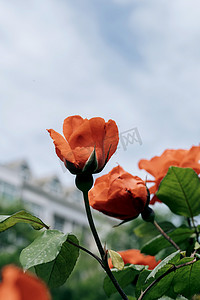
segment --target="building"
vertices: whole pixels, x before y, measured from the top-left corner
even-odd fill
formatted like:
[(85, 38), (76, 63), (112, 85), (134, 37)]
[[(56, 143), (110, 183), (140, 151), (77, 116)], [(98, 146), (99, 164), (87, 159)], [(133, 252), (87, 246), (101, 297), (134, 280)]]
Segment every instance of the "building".
[[(81, 193), (75, 186), (67, 189), (63, 186), (57, 176), (53, 176), (45, 178), (34, 178), (34, 177), (28, 164), (25, 160), (21, 160), (0, 165), (0, 197), (10, 203), (12, 203), (16, 198), (22, 200), (24, 207), (38, 217), (52, 229), (57, 229), (66, 233), (72, 233), (77, 234), (78, 238), (84, 239), (89, 244), (94, 245), (89, 229)], [(112, 219), (108, 218), (97, 212), (93, 212), (95, 216), (95, 223), (100, 230), (100, 234), (107, 232), (112, 225), (116, 224)]]

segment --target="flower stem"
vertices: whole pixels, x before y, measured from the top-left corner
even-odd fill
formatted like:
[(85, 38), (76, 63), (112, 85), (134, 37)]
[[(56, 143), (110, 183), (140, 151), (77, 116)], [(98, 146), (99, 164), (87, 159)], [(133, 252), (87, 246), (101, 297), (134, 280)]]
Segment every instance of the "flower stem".
[(194, 228), (196, 236), (196, 239), (198, 243), (199, 241), (199, 232), (198, 228), (195, 224), (194, 218), (192, 216), (191, 221), (192, 219), (192, 224)]
[(168, 236), (158, 224), (154, 219), (153, 225), (154, 223), (155, 228), (156, 227), (166, 240), (168, 240), (173, 246), (175, 248), (178, 250), (180, 250), (179, 246)]
[(115, 287), (121, 296), (123, 300), (128, 300), (128, 298), (124, 292), (121, 288), (119, 284), (114, 276), (111, 271), (108, 265), (107, 259), (107, 255), (104, 250), (103, 248), (94, 223), (90, 207), (89, 202), (88, 196), (88, 192), (87, 191), (83, 191), (83, 195), (85, 206), (87, 216), (90, 227), (98, 249), (101, 256), (102, 262), (104, 267), (103, 267)]
[[(188, 225), (191, 230), (193, 225), (195, 231), (196, 237), (197, 242), (199, 243), (199, 230), (197, 226), (196, 227), (195, 222), (193, 216), (191, 217), (191, 221), (189, 217), (187, 219)], [(191, 223), (192, 221), (192, 225)]]
[(104, 266), (102, 260), (96, 255), (84, 247), (81, 246), (75, 243), (68, 239), (67, 238), (67, 242), (72, 245), (76, 247), (90, 255), (94, 258), (100, 263), (103, 268), (104, 268)]
[(95, 226), (91, 212), (90, 205), (89, 206), (88, 192), (83, 192), (83, 194), (85, 206), (87, 216), (90, 227), (91, 230), (97, 246), (102, 259), (104, 259), (105, 255), (104, 249), (103, 248)]

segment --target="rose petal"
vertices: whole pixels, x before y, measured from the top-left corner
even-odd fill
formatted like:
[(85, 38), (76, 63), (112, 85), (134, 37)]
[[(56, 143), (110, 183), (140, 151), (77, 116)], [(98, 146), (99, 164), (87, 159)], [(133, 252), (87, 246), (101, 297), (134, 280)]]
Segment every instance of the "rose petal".
[(115, 152), (116, 151), (119, 140), (119, 137), (118, 128), (116, 124), (113, 120), (109, 120), (106, 124), (106, 131), (104, 143), (104, 149), (106, 157), (108, 154), (108, 161), (110, 158)]
[(61, 135), (52, 129), (48, 129), (50, 130), (46, 130), (50, 133), (51, 138), (53, 139), (56, 150), (56, 152), (60, 159), (63, 160), (64, 157), (68, 162), (75, 163), (75, 157), (72, 150), (67, 142), (62, 135)]
[(67, 141), (69, 141), (70, 138), (73, 132), (77, 130), (77, 129), (84, 121), (84, 120), (81, 116), (77, 115), (73, 116), (71, 116), (65, 119), (63, 125), (63, 133)]
[(93, 208), (98, 210), (103, 213), (116, 218), (123, 220), (131, 219), (136, 217), (143, 211), (147, 201), (147, 192), (145, 184), (139, 177), (133, 176), (129, 173), (125, 172), (121, 166), (116, 166), (118, 167), (113, 168), (109, 173), (99, 178), (95, 182), (94, 187), (90, 190), (89, 194), (90, 204)]
[[(153, 270), (160, 262), (160, 261), (157, 262), (154, 256), (146, 255), (142, 254), (138, 249), (130, 249), (128, 250), (122, 251), (118, 251), (118, 252), (121, 256), (124, 262), (124, 264), (128, 264), (147, 265), (149, 266), (149, 270)], [(109, 257), (108, 262), (110, 268), (112, 268), (113, 267), (111, 259)]]
[(10, 265), (9, 265), (3, 268), (2, 275), (3, 280), (0, 285), (0, 299), (13, 300), (28, 300), (26, 299), (33, 300), (37, 299), (44, 300), (50, 300), (50, 295), (44, 283), (38, 279), (38, 278), (33, 275), (29, 273), (25, 273), (20, 269), (14, 266)]
[(106, 124), (104, 119), (99, 117), (95, 117), (97, 118), (92, 118), (89, 120), (91, 131), (91, 135), (94, 142), (95, 140), (95, 146), (96, 156), (98, 163), (98, 169), (102, 168), (104, 166), (105, 162), (105, 161), (104, 142), (106, 130), (105, 131)]
[(74, 149), (78, 147), (93, 147), (94, 149), (95, 144), (94, 140), (93, 140), (90, 126), (89, 121), (90, 120), (84, 119), (81, 125), (76, 128), (75, 129), (68, 140), (68, 142), (71, 148)]

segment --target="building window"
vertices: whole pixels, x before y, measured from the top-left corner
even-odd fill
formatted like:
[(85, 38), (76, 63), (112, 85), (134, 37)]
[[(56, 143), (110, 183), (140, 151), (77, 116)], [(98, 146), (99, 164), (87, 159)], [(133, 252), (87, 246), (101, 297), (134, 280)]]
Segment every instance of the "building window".
[(0, 184), (0, 192), (2, 197), (7, 199), (9, 200), (13, 200), (17, 198), (17, 190), (15, 186), (9, 183), (1, 181)]
[(20, 174), (22, 178), (24, 181), (28, 181), (30, 178), (30, 171), (27, 165), (26, 164), (22, 164), (20, 168)]
[(65, 223), (65, 219), (63, 217), (56, 215), (54, 215), (54, 229), (56, 229), (62, 231), (63, 231)]
[(48, 184), (48, 189), (52, 192), (58, 194), (56, 193), (61, 193), (61, 186), (60, 181), (56, 178), (52, 179)]
[(42, 218), (43, 216), (42, 217), (43, 208), (42, 206), (35, 203), (24, 201), (24, 204), (27, 209), (33, 214), (37, 217), (38, 217)]

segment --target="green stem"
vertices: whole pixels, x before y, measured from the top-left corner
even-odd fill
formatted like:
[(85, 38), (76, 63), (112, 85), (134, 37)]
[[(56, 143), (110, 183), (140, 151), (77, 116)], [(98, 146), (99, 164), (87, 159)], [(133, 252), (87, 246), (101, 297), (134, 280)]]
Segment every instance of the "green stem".
[(168, 240), (173, 246), (175, 248), (178, 250), (180, 250), (179, 246), (168, 236), (158, 224), (154, 219), (153, 225), (154, 223), (155, 228), (156, 227), (166, 240)]
[(198, 241), (199, 243), (199, 232), (198, 228), (195, 224), (194, 218), (192, 216), (191, 218), (192, 224), (194, 228), (196, 236), (197, 243)]
[(103, 263), (101, 259), (96, 255), (92, 253), (92, 252), (85, 248), (75, 243), (68, 239), (67, 238), (67, 242), (72, 245), (80, 249), (90, 255), (94, 258), (100, 263), (103, 268), (105, 268)]
[(189, 228), (191, 228), (191, 222), (189, 217), (186, 218)]
[(111, 271), (108, 265), (107, 259), (107, 255), (104, 250), (103, 248), (94, 223), (90, 207), (89, 202), (88, 196), (88, 192), (87, 191), (83, 191), (83, 194), (86, 212), (89, 224), (94, 238), (98, 249), (101, 256), (104, 269), (115, 287), (121, 296), (123, 300), (128, 300), (128, 298), (124, 292), (121, 288), (119, 284), (114, 276)]
[(102, 259), (106, 258), (105, 257), (105, 253), (101, 243), (100, 239), (96, 230), (91, 212), (90, 205), (89, 206), (88, 192), (83, 192), (83, 194), (85, 206), (87, 216), (90, 227), (91, 230), (97, 246)]

